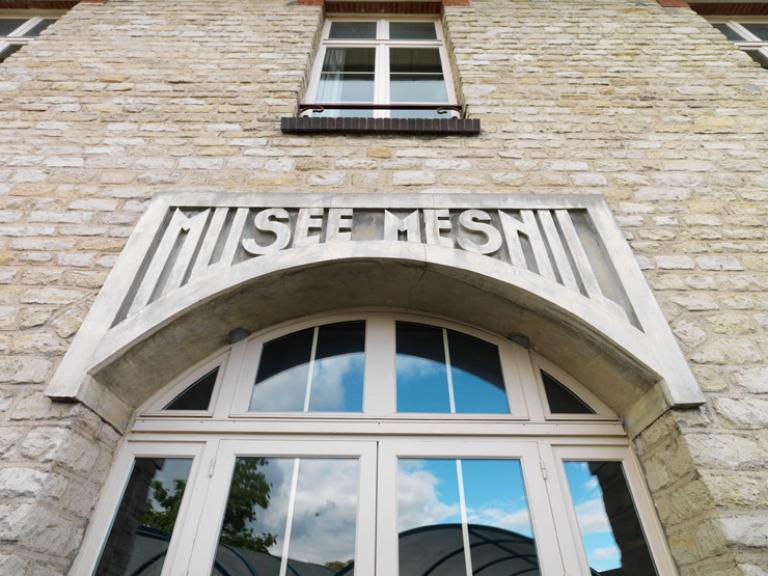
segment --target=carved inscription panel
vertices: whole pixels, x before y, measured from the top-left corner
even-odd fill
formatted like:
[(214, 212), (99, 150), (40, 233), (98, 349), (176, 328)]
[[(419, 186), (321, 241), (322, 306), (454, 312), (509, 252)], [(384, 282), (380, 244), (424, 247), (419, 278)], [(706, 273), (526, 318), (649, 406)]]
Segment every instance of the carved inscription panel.
[(580, 296), (598, 302), (622, 320), (640, 328), (635, 313), (596, 226), (586, 208), (448, 208), (404, 208), (253, 206), (169, 206), (142, 267), (115, 320), (116, 324), (183, 286), (199, 281), (255, 258), (268, 258), (284, 251), (298, 250), (322, 244), (344, 242), (416, 243), (472, 253), (527, 272), (562, 286)]

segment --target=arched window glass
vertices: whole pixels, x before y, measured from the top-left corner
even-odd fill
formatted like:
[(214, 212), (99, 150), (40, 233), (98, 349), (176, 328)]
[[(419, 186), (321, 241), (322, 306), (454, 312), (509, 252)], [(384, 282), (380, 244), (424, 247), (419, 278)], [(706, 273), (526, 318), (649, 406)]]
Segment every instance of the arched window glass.
[(397, 349), (397, 412), (450, 413), (509, 413), (509, 410), (497, 347), (478, 338), (443, 328), (412, 323), (398, 322), (396, 326)]
[(546, 359), (496, 335), (439, 320), (384, 313), (346, 315), (283, 326), (254, 335), (200, 363), (145, 403), (121, 449), (72, 574), (159, 576), (181, 573), (221, 576), (284, 576), (303, 574), (326, 576), (481, 576), (589, 574), (674, 574), (674, 568), (628, 440), (618, 419), (591, 391)]
[(365, 328), (365, 322), (346, 322), (327, 325), (303, 330), (269, 341), (264, 344), (249, 406), (249, 411), (280, 412), (358, 412), (362, 410)]
[(553, 414), (595, 414), (594, 410), (591, 408), (563, 384), (546, 372), (542, 370), (541, 375), (547, 398), (550, 412)]
[(216, 381), (218, 372), (218, 367), (217, 367), (195, 382), (172, 400), (164, 409), (172, 411), (183, 410), (199, 410), (204, 411), (208, 410)]

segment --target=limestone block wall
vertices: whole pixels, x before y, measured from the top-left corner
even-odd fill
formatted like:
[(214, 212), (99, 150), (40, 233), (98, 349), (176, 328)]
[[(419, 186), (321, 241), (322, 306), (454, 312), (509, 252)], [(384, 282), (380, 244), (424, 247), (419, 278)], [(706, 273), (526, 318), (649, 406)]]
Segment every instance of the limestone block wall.
[(392, 192), (602, 193), (608, 198), (709, 400), (703, 408), (667, 414), (637, 437), (636, 446), (681, 575), (768, 575), (768, 239), (765, 226), (768, 195), (768, 74), (694, 13), (686, 8), (662, 8), (653, 0), (471, 0), (469, 7), (448, 7), (444, 18), (460, 89), (473, 117), (482, 119), (483, 135), (469, 138), (286, 136), (279, 132), (279, 117), (294, 113), (303, 90), (321, 17), (321, 8), (278, 0), (111, 0), (102, 5), (80, 4), (30, 45), (0, 65), (0, 531), (0, 574), (35, 576), (67, 573), (120, 435), (81, 405), (52, 403), (42, 391), (151, 195), (178, 190)]

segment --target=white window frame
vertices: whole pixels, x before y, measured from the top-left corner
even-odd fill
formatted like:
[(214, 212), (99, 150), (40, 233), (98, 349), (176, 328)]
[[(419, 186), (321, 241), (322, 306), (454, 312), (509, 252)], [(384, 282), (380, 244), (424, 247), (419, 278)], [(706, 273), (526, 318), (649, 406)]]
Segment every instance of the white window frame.
[(659, 576), (674, 575), (677, 571), (642, 473), (639, 463), (629, 447), (611, 446), (577, 446), (553, 442), (551, 445), (541, 447), (544, 464), (556, 471), (555, 476), (556, 488), (550, 491), (554, 513), (562, 520), (566, 520), (573, 538), (567, 542), (576, 549), (562, 551), (564, 556), (569, 558), (568, 563), (578, 562), (578, 573), (585, 574), (590, 573), (581, 533), (564, 465), (568, 461), (600, 461), (621, 463), (628, 489), (651, 556)]
[[(288, 458), (359, 457), (361, 474), (355, 557), (361, 573), (372, 574), (374, 560), (379, 574), (395, 574), (397, 567), (397, 513), (394, 499), (397, 457), (469, 459), (474, 458), (520, 459), (537, 547), (545, 543), (560, 549), (558, 555), (538, 549), (543, 576), (586, 574), (586, 559), (562, 461), (567, 460), (621, 460), (644, 533), (660, 575), (675, 575), (676, 571), (640, 469), (620, 420), (581, 384), (545, 358), (499, 336), (442, 318), (389, 310), (363, 309), (331, 315), (323, 314), (260, 331), (201, 362), (153, 396), (139, 412), (117, 456), (71, 575), (92, 574), (137, 456), (178, 457), (192, 454), (194, 461), (162, 576), (203, 573), (196, 567), (212, 565), (235, 456), (280, 456)], [(306, 328), (354, 320), (366, 321), (364, 413), (255, 413), (246, 411), (264, 342)], [(510, 414), (416, 414), (395, 412), (395, 322), (411, 322), (451, 329), (498, 345), (510, 407), (522, 405), (522, 412)], [(209, 411), (182, 414), (158, 409), (215, 366), (219, 371)], [(596, 410), (595, 415), (550, 415), (540, 376), (542, 367)]]
[[(216, 464), (205, 501), (203, 515), (206, 520), (205, 527), (214, 529), (198, 531), (195, 541), (195, 545), (186, 565), (181, 562), (177, 569), (189, 574), (208, 574), (207, 569), (213, 565), (236, 459), (240, 457), (256, 457), (293, 459), (302, 458), (313, 459), (334, 458), (358, 459), (359, 463), (357, 515), (356, 521), (355, 564), (357, 573), (364, 574), (373, 574), (374, 570), (376, 526), (376, 441), (331, 441), (319, 439), (305, 440), (228, 439), (221, 441), (216, 457)], [(296, 483), (294, 478), (290, 496), (288, 526), (292, 521), (292, 503), (296, 493)], [(200, 570), (191, 567), (205, 567)]]
[(762, 40), (747, 29), (741, 24), (768, 24), (768, 17), (764, 16), (739, 16), (733, 19), (735, 17), (721, 17), (713, 16), (706, 19), (713, 25), (718, 24), (724, 24), (735, 33), (742, 37), (742, 40), (731, 40), (740, 50), (748, 52), (756, 51), (761, 55), (763, 66), (768, 67), (768, 40)]
[[(546, 420), (557, 420), (614, 421), (618, 419), (615, 413), (594, 394), (569, 374), (552, 362), (532, 351), (531, 357), (537, 389)], [(584, 403), (593, 410), (595, 414), (578, 414), (552, 413), (549, 406), (549, 402), (543, 382), (542, 371), (546, 372), (558, 381)]]
[[(248, 408), (263, 346), (266, 342), (294, 332), (319, 325), (316, 318), (289, 324), (257, 334), (249, 338), (244, 357), (242, 371), (235, 391), (230, 415), (235, 418), (247, 418), (279, 417), (313, 419), (327, 417), (346, 419), (370, 416), (395, 417), (402, 419), (441, 419), (528, 420), (528, 413), (522, 386), (520, 365), (528, 361), (526, 352), (514, 343), (483, 331), (439, 318), (419, 316), (405, 313), (396, 314), (388, 313), (362, 312), (323, 317), (322, 324), (362, 320), (366, 322), (366, 349), (363, 389), (363, 413), (278, 412), (249, 412)], [(392, 360), (395, 355), (395, 326), (398, 321), (427, 324), (435, 327), (457, 331), (485, 341), (498, 347), (510, 414), (465, 414), (398, 413), (396, 407), (396, 367)]]
[[(390, 104), (389, 57), (389, 48), (395, 47), (420, 48), (438, 48), (448, 98), (448, 102), (407, 102), (398, 104), (431, 105), (458, 105), (450, 60), (445, 45), (444, 36), (441, 22), (438, 18), (421, 15), (417, 16), (395, 16), (386, 18), (364, 15), (350, 16), (335, 16), (327, 18), (323, 25), (321, 41), (312, 69), (307, 94), (306, 103), (328, 104), (332, 102), (320, 102), (317, 97), (323, 65), (328, 48), (361, 47), (375, 48), (374, 95), (372, 102), (344, 102), (344, 104)], [(434, 24), (436, 32), (436, 40), (389, 40), (389, 22), (430, 22)], [(329, 39), (332, 22), (372, 22), (377, 22), (376, 39)], [(390, 118), (390, 110), (373, 110), (373, 118)], [(457, 117), (459, 113), (453, 112), (445, 117)], [(305, 115), (312, 115), (312, 111), (306, 111)]]
[[(159, 393), (154, 395), (138, 409), (138, 413), (167, 417), (210, 416), (214, 415), (214, 408), (217, 404), (218, 399), (230, 354), (224, 353), (216, 355), (213, 359), (204, 360), (185, 372)], [(191, 386), (216, 368), (218, 368), (216, 379), (207, 410), (164, 410), (168, 405)]]
[(57, 19), (63, 15), (67, 11), (57, 10), (4, 10), (0, 9), (0, 19), (18, 19), (20, 23), (19, 26), (6, 36), (0, 36), (0, 58), (5, 51), (13, 46), (23, 46), (35, 41), (37, 37), (24, 37), (25, 34), (44, 20), (53, 19)]
[(103, 489), (84, 537), (83, 544), (70, 571), (71, 575), (93, 574), (102, 554), (137, 458), (191, 458), (192, 462), (185, 490), (164, 561), (161, 576), (170, 576), (174, 574), (174, 564), (177, 558), (190, 557), (195, 529), (200, 524), (203, 500), (208, 487), (208, 476), (205, 472), (203, 462), (213, 459), (217, 443), (195, 441), (183, 442), (177, 437), (163, 441), (125, 441), (117, 453), (112, 468)]
[[(470, 441), (457, 440), (447, 443), (443, 440), (386, 440), (381, 442), (379, 449), (379, 484), (378, 489), (379, 517), (379, 548), (388, 552), (377, 556), (377, 574), (394, 575), (398, 573), (398, 528), (397, 485), (398, 459), (402, 458), (467, 460), (481, 459), (518, 460), (520, 463), (530, 519), (533, 531), (539, 564), (543, 576), (557, 576), (568, 573), (563, 566), (559, 540), (551, 511), (544, 477), (541, 472), (537, 443), (529, 441), (499, 441), (474, 439)], [(466, 521), (464, 505), (461, 501), (462, 523)]]

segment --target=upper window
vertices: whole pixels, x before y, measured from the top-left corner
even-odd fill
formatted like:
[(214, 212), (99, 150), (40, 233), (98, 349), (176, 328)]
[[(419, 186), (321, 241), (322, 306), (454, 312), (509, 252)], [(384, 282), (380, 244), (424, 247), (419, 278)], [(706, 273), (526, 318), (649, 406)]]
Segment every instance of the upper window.
[(737, 47), (749, 54), (754, 60), (760, 63), (763, 67), (768, 68), (768, 19), (756, 19), (745, 17), (738, 20), (722, 20), (720, 19), (712, 21), (713, 26), (720, 30), (728, 39), (736, 43)]
[(44, 30), (54, 23), (60, 14), (56, 11), (31, 12), (27, 11), (8, 11), (0, 10), (0, 62), (2, 62), (35, 38)]
[(322, 43), (315, 62), (304, 114), (316, 117), (415, 118), (447, 118), (457, 113), (456, 101), (440, 24), (435, 20), (397, 20), (387, 19), (367, 20), (359, 19), (329, 19), (324, 26)]

